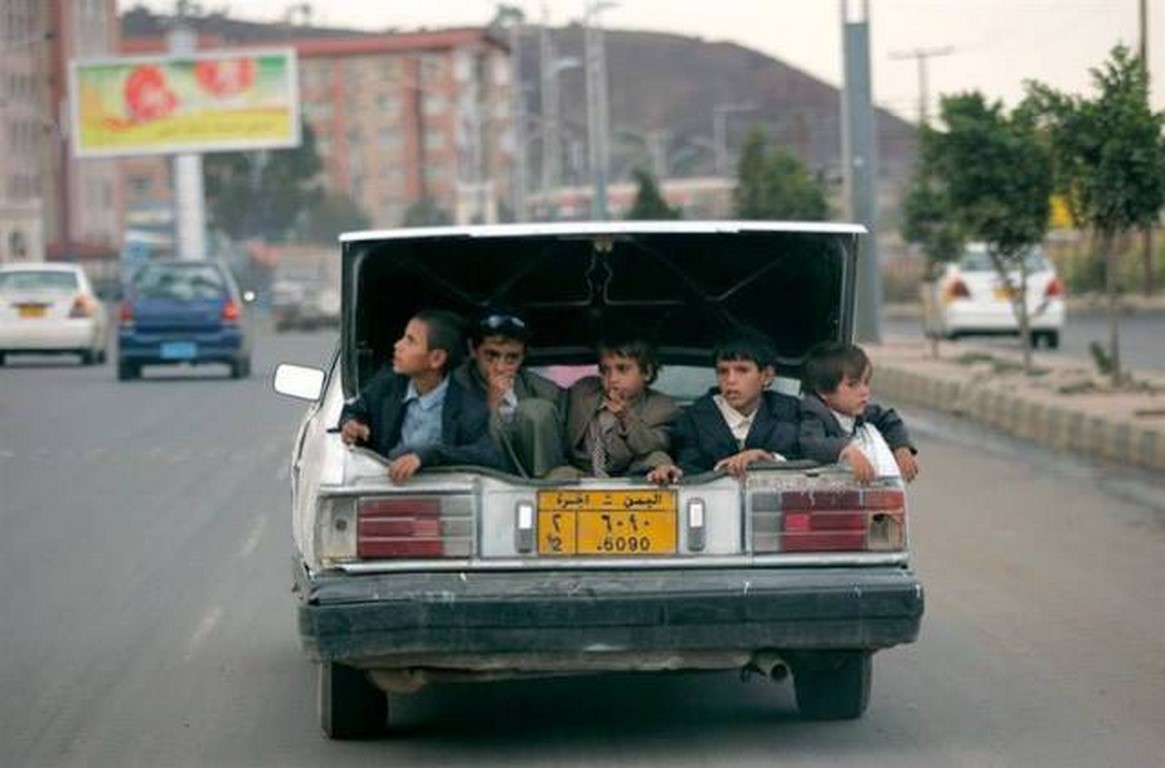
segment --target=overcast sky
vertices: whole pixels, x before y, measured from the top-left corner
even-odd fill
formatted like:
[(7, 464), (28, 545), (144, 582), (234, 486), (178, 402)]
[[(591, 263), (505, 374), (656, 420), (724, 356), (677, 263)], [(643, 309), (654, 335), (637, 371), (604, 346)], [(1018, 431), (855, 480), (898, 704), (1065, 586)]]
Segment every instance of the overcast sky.
[[(1012, 105), (1021, 97), (1025, 79), (1037, 79), (1066, 91), (1089, 93), (1089, 68), (1101, 63), (1114, 45), (1123, 42), (1136, 50), (1139, 41), (1138, 0), (868, 0), (875, 101), (911, 119), (917, 118), (919, 81), (915, 59), (897, 57), (916, 50), (950, 50), (929, 60), (930, 111), (934, 115), (939, 94), (976, 89)], [(621, 0), (600, 14), (604, 27), (674, 32), (716, 41), (731, 41), (761, 51), (836, 85), (841, 84), (841, 0)], [(316, 0), (313, 4), (313, 24), (378, 30), (482, 25), (492, 17), (496, 3), (491, 0)], [(1153, 102), (1156, 109), (1165, 108), (1165, 0), (1149, 0), (1149, 58), (1154, 79)], [(203, 10), (229, 9), (231, 17), (268, 22), (283, 17), (292, 0), (199, 0)], [(544, 10), (550, 26), (560, 26), (582, 18), (586, 0), (507, 0), (523, 10), (531, 22), (542, 22)], [(141, 4), (161, 12), (172, 13), (175, 0), (119, 0), (122, 10)], [(863, 0), (849, 0), (850, 11), (860, 13)]]

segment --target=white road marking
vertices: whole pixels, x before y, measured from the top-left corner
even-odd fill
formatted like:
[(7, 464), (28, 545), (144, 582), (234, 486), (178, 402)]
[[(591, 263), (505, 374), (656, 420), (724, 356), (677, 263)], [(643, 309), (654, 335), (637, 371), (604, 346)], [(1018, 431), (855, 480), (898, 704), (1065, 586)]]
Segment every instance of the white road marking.
[(242, 548), (240, 553), (243, 558), (249, 557), (256, 549), (261, 539), (267, 523), (267, 517), (260, 517), (256, 522)]
[(191, 636), (187, 644), (187, 651), (184, 659), (189, 660), (196, 652), (215, 628), (221, 619), (222, 613), (222, 606), (214, 605), (203, 618), (199, 625)]

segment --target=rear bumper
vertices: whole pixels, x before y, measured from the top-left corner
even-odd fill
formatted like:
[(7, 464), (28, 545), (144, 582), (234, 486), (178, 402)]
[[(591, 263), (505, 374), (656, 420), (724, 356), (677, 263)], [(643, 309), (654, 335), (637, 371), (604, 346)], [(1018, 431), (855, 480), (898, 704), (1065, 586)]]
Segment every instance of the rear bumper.
[[(229, 362), (239, 358), (246, 353), (245, 337), (242, 330), (228, 329), (218, 332), (168, 332), (120, 331), (118, 337), (118, 360), (141, 363), (222, 362)], [(163, 356), (163, 345), (169, 342), (189, 342), (196, 345), (196, 354), (190, 359), (168, 359)]]
[[(1018, 322), (1010, 305), (1005, 303), (989, 304), (956, 301), (947, 305), (944, 311), (944, 324), (948, 332), (1019, 333)], [(1032, 330), (1059, 330), (1063, 326), (1065, 318), (1065, 309), (1063, 301), (1050, 301), (1042, 307), (1029, 307), (1029, 322)]]
[(0, 328), (0, 351), (58, 352), (88, 350), (100, 348), (97, 323), (92, 318), (76, 318), (65, 320), (56, 320), (49, 322), (30, 321), (22, 324), (6, 324)]
[(521, 572), (332, 575), (309, 576), (297, 567), (300, 631), (305, 649), (312, 658), (356, 662), (373, 660), (379, 666), (393, 667), (393, 658), (537, 653), (582, 656), (616, 652), (849, 649), (878, 649), (914, 641), (918, 634), (924, 603), (922, 586), (909, 572), (898, 568), (790, 569), (701, 569), (666, 571)]

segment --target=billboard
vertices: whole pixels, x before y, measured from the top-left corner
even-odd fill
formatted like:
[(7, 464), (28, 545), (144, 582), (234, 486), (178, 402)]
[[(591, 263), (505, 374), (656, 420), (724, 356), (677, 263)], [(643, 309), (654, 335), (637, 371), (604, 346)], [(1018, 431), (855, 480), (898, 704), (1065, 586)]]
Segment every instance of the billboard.
[(72, 61), (70, 69), (71, 135), (75, 156), (84, 157), (247, 150), (297, 146), (300, 142), (300, 127), (296, 59), (293, 49), (278, 49)]

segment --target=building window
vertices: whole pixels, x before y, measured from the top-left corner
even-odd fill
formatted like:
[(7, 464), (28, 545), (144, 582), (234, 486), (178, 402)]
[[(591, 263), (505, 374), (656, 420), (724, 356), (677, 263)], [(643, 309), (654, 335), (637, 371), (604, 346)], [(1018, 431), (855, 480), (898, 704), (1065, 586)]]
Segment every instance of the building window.
[(447, 144), (445, 132), (440, 131), (430, 131), (425, 134), (424, 143), (425, 150), (433, 150), (435, 151), (445, 149)]
[(443, 114), (447, 107), (447, 100), (443, 95), (430, 93), (425, 93), (423, 99), (423, 111), (425, 115), (432, 116)]
[(382, 94), (377, 97), (377, 108), (382, 112), (394, 115), (398, 113), (400, 108), (400, 104), (399, 99), (392, 95)]

